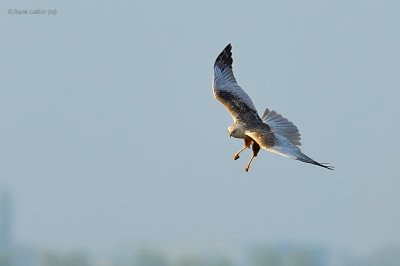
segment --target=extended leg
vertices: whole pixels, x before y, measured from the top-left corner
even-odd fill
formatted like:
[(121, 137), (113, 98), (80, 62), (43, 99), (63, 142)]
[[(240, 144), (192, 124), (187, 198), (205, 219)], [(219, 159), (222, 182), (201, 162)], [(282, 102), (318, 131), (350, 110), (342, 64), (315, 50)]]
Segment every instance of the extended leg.
[(253, 141), (252, 146), (253, 153), (250, 159), (245, 168), (245, 170), (247, 173), (249, 169), (252, 162), (254, 158), (255, 157), (256, 157), (260, 149), (260, 147), (255, 141), (254, 143)]
[(240, 149), (237, 153), (234, 154), (234, 160), (236, 160), (240, 158), (239, 154), (244, 150), (250, 147), (246, 146), (244, 146), (244, 147)]
[(236, 160), (240, 158), (239, 154), (244, 150), (250, 147), (252, 140), (249, 138), (245, 139), (244, 140), (244, 144), (243, 148), (239, 150), (239, 151), (234, 154), (234, 160)]

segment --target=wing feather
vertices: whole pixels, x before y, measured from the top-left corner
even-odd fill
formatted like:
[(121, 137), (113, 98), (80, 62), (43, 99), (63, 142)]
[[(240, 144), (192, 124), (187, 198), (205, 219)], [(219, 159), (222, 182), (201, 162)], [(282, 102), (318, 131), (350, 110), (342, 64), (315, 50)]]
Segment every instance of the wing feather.
[(250, 97), (246, 93), (238, 84), (233, 74), (232, 68), (233, 58), (232, 60), (231, 44), (229, 44), (219, 55), (216, 60), (214, 66), (214, 70), (213, 89), (215, 98), (221, 102), (229, 112), (234, 120), (234, 121), (244, 119), (260, 119), (256, 109)]

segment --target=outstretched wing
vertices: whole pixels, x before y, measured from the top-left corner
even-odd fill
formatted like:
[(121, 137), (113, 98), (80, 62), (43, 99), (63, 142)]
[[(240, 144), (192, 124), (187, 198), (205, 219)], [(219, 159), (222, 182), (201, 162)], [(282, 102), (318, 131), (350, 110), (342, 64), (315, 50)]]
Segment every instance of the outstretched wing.
[(247, 120), (260, 119), (256, 109), (251, 99), (238, 84), (233, 74), (232, 68), (233, 58), (232, 60), (231, 44), (229, 44), (219, 55), (216, 60), (214, 66), (214, 72), (213, 89), (215, 98), (221, 102), (229, 112), (234, 120)]
[(252, 138), (256, 142), (260, 145), (260, 147), (270, 152), (286, 157), (308, 163), (316, 165), (330, 170), (334, 170), (332, 166), (322, 163), (317, 162), (301, 152), (300, 148), (292, 142), (280, 134), (268, 131), (261, 127), (262, 128), (255, 128), (251, 130), (246, 131), (246, 135)]
[(299, 131), (297, 127), (291, 122), (287, 119), (273, 110), (271, 112), (267, 107), (262, 117), (263, 122), (270, 126), (271, 130), (271, 131), (275, 132), (284, 137), (293, 143), (294, 145), (301, 146), (301, 144), (300, 140), (301, 140)]

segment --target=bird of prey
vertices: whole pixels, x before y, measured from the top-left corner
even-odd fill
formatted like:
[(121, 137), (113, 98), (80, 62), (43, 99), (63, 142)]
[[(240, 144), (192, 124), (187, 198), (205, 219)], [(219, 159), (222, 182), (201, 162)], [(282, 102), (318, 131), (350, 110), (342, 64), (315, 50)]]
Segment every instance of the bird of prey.
[(245, 168), (246, 173), (247, 172), (253, 160), (257, 155), (261, 148), (266, 150), (289, 158), (316, 165), (333, 171), (333, 167), (323, 163), (318, 163), (301, 152), (299, 147), (301, 144), (300, 134), (297, 127), (291, 122), (276, 112), (267, 108), (262, 117), (260, 117), (251, 99), (246, 93), (238, 84), (233, 74), (232, 68), (233, 58), (232, 60), (231, 43), (225, 47), (225, 48), (219, 55), (216, 60), (214, 66), (213, 90), (215, 98), (223, 104), (233, 118), (234, 122), (228, 129), (230, 137), (244, 139), (244, 147), (234, 154), (234, 160), (238, 159), (241, 152), (246, 149), (251, 147), (253, 152), (251, 157)]

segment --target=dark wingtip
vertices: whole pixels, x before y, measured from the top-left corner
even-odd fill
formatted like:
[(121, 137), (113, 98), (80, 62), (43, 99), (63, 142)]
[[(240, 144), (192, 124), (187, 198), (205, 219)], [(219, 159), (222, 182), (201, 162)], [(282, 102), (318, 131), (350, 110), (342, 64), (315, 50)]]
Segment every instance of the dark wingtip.
[(215, 65), (217, 65), (222, 69), (225, 67), (232, 67), (233, 60), (232, 57), (232, 51), (231, 53), (232, 46), (230, 42), (218, 56), (215, 62)]
[(229, 43), (224, 49), (224, 51), (231, 51), (232, 47), (231, 43)]
[(333, 169), (335, 168), (327, 163), (319, 163), (313, 160), (311, 160), (313, 161), (309, 163), (311, 163), (318, 166), (331, 170), (335, 170)]
[(330, 164), (322, 163), (318, 163), (317, 165), (330, 170), (334, 170), (334, 166), (328, 165)]
[(310, 158), (304, 154), (300, 154), (302, 155), (296, 159), (298, 160), (307, 163), (313, 164), (330, 170), (334, 170), (334, 167), (330, 165), (327, 163), (320, 163)]

